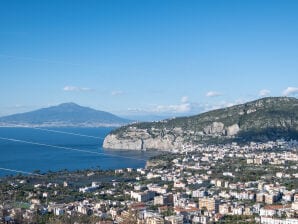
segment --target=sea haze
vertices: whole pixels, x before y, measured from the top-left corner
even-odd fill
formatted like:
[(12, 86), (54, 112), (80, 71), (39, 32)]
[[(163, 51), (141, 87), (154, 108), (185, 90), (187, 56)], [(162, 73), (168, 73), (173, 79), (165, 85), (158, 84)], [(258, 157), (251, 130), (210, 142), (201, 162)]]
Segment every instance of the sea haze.
[[(0, 137), (5, 138), (12, 138), (21, 140), (72, 148), (102, 153), (107, 153), (115, 156), (103, 155), (99, 155), (88, 153), (54, 148), (4, 140), (0, 139), (0, 168), (19, 170), (30, 172), (38, 170), (42, 172), (63, 170), (64, 169), (72, 170), (96, 168), (107, 169), (114, 169), (131, 167), (132, 168), (145, 167), (145, 161), (138, 159), (148, 159), (149, 157), (157, 154), (157, 152), (148, 151), (144, 152), (136, 151), (106, 150), (102, 148), (103, 138), (114, 128), (50, 128), (52, 130), (75, 133), (99, 137), (99, 139), (83, 137), (59, 133), (50, 132), (29, 128), (0, 128)], [(10, 175), (14, 175), (17, 173), (0, 170), (0, 176)], [(137, 159), (124, 158), (120, 156), (135, 158)]]

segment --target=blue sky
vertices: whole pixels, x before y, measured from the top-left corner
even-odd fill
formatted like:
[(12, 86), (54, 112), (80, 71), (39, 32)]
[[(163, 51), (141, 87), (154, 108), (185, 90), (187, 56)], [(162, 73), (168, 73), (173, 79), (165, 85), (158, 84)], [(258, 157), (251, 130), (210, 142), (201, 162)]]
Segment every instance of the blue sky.
[(198, 113), (203, 111), (256, 99), (265, 96), (298, 96), (298, 1), (252, 0), (247, 1), (179, 0), (80, 0), (29, 0), (25, 1), (3, 0), (0, 9), (0, 115), (22, 112), (65, 102), (72, 102), (121, 115), (156, 114), (166, 114), (181, 115)]

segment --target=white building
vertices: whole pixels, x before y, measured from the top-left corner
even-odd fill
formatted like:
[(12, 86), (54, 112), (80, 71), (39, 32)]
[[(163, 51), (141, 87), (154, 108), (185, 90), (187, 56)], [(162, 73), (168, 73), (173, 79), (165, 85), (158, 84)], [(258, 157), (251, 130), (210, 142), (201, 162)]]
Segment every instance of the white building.
[(298, 219), (280, 219), (269, 217), (261, 217), (261, 224), (298, 224)]
[(139, 192), (135, 192), (131, 191), (131, 198), (132, 198), (138, 201), (139, 202), (146, 202), (154, 199), (155, 193), (156, 192), (151, 191)]

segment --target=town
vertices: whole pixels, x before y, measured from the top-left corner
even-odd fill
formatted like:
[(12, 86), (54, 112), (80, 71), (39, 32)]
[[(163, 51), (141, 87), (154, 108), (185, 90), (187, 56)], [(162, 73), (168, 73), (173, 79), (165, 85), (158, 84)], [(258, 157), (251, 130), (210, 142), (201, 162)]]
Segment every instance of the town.
[(221, 145), (186, 145), (182, 151), (171, 153), (163, 153), (150, 159), (147, 163), (145, 168), (134, 169), (130, 168), (111, 170), (92, 169), (88, 170), (49, 172), (43, 174), (38, 171), (33, 175), (20, 175), (3, 177), (0, 181), (0, 217), (3, 223), (86, 223), (109, 224), (188, 224), (231, 223), (294, 224), (298, 223), (298, 142), (281, 140), (262, 143), (251, 142), (248, 144), (232, 143)]

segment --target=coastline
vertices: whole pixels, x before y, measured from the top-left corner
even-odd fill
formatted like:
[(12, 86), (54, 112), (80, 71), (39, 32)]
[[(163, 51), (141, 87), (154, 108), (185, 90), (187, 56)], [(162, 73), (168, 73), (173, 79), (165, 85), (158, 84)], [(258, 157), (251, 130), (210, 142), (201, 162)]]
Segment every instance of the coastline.
[[(98, 136), (98, 138), (90, 138), (49, 132), (49, 133), (38, 130), (26, 128), (0, 128), (0, 137), (17, 139), (45, 144), (61, 146), (62, 147), (78, 149), (78, 151), (41, 146), (15, 142), (11, 142), (6, 140), (0, 140), (0, 152), (4, 155), (0, 159), (1, 168), (31, 172), (38, 170), (42, 172), (55, 171), (66, 169), (71, 171), (78, 170), (90, 169), (99, 167), (104, 170), (127, 168), (127, 167), (136, 168), (145, 167), (147, 158), (155, 155), (160, 152), (149, 150), (145, 151), (111, 150), (101, 148), (103, 139), (112, 129), (110, 128), (59, 128), (60, 131), (65, 131), (91, 136)], [(10, 175), (15, 173), (1, 170), (0, 176)]]

